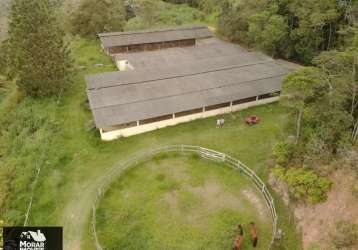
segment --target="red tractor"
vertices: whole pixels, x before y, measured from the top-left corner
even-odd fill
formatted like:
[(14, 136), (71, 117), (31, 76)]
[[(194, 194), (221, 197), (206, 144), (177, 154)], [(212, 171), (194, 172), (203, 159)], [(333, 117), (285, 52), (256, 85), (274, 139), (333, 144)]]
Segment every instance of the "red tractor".
[(245, 119), (246, 124), (249, 124), (247, 125), (252, 126), (259, 123), (260, 120), (257, 116), (253, 115), (248, 117)]

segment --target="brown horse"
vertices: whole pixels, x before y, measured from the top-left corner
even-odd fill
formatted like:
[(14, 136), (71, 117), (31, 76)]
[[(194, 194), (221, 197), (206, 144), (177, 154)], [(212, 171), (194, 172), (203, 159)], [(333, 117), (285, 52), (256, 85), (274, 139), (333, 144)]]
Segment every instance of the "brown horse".
[(244, 239), (244, 235), (243, 228), (241, 225), (238, 225), (238, 228), (239, 232), (235, 239), (233, 244), (233, 248), (231, 249), (236, 250), (240, 250), (242, 244)]
[(257, 230), (256, 226), (254, 222), (251, 222), (250, 225), (251, 238), (253, 246), (254, 247), (256, 247), (258, 242), (258, 239)]

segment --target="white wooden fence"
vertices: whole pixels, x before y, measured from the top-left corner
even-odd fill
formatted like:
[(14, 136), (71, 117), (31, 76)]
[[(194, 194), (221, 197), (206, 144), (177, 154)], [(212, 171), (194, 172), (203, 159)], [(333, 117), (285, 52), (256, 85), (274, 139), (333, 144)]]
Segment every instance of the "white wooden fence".
[(277, 233), (277, 221), (278, 219), (273, 198), (263, 181), (257, 176), (255, 172), (238, 160), (226, 154), (209, 149), (198, 146), (184, 145), (169, 145), (167, 146), (160, 147), (147, 151), (135, 155), (111, 170), (106, 175), (101, 181), (100, 187), (97, 191), (97, 195), (92, 208), (92, 230), (97, 250), (103, 250), (97, 235), (96, 226), (96, 210), (98, 203), (114, 179), (118, 178), (121, 173), (129, 167), (148, 160), (157, 155), (163, 153), (168, 152), (191, 153), (196, 154), (203, 158), (216, 161), (222, 162), (233, 168), (238, 170), (252, 180), (255, 185), (262, 194), (265, 200), (271, 216), (273, 225), (272, 232), (272, 240), (269, 249), (270, 249)]

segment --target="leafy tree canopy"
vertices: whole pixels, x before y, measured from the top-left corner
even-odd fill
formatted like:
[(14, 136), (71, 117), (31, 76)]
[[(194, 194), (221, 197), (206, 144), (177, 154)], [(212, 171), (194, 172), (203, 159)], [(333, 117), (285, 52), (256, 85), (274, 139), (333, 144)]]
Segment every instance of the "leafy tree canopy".
[(96, 37), (97, 33), (117, 31), (122, 31), (125, 24), (126, 18), (126, 12), (123, 0), (82, 0), (81, 4), (75, 11), (72, 15), (71, 20), (71, 30), (73, 34), (91, 38)]
[(17, 84), (27, 95), (34, 96), (47, 96), (59, 94), (66, 86), (69, 82), (70, 78), (71, 65), (70, 52), (64, 41), (64, 33), (57, 21), (51, 0), (14, 0), (11, 9), (8, 39), (6, 43), (6, 57), (8, 68), (8, 75), (15, 80)]

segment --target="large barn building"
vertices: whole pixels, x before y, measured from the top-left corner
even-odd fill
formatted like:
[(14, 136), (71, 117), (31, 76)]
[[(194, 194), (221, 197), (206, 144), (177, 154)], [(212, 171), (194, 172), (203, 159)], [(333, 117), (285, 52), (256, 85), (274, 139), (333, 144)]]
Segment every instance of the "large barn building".
[[(200, 27), (200, 32), (196, 32), (197, 27), (140, 32), (124, 33), (126, 37), (121, 40), (121, 33), (117, 33), (116, 38), (109, 48), (103, 39), (104, 35), (100, 35), (103, 47), (111, 54), (119, 67), (120, 71), (87, 76), (87, 93), (96, 126), (100, 129), (102, 140), (111, 140), (122, 137), (126, 137), (193, 120), (236, 111), (253, 106), (273, 102), (278, 100), (283, 77), (291, 70), (286, 64), (256, 52), (250, 52), (237, 45), (225, 42), (213, 37), (207, 28)], [(194, 39), (190, 46), (162, 46), (157, 50), (147, 49), (150, 41), (157, 43), (165, 42), (169, 40), (180, 41), (186, 37)], [(122, 49), (123, 44), (130, 44), (135, 40), (135, 46), (143, 46), (134, 54), (132, 49)], [(191, 30), (188, 34), (183, 35), (183, 30)], [(141, 34), (142, 44), (136, 34)], [(159, 37), (164, 37), (162, 42)], [(151, 36), (155, 33), (155, 39)]]
[(164, 48), (181, 47), (194, 46), (197, 39), (203, 39), (212, 37), (214, 35), (204, 26), (191, 26), (189, 27), (170, 28), (162, 29), (141, 31), (123, 32), (102, 33), (98, 35), (101, 41), (102, 47), (106, 53), (111, 55), (119, 53), (136, 52), (142, 51), (164, 49)]

